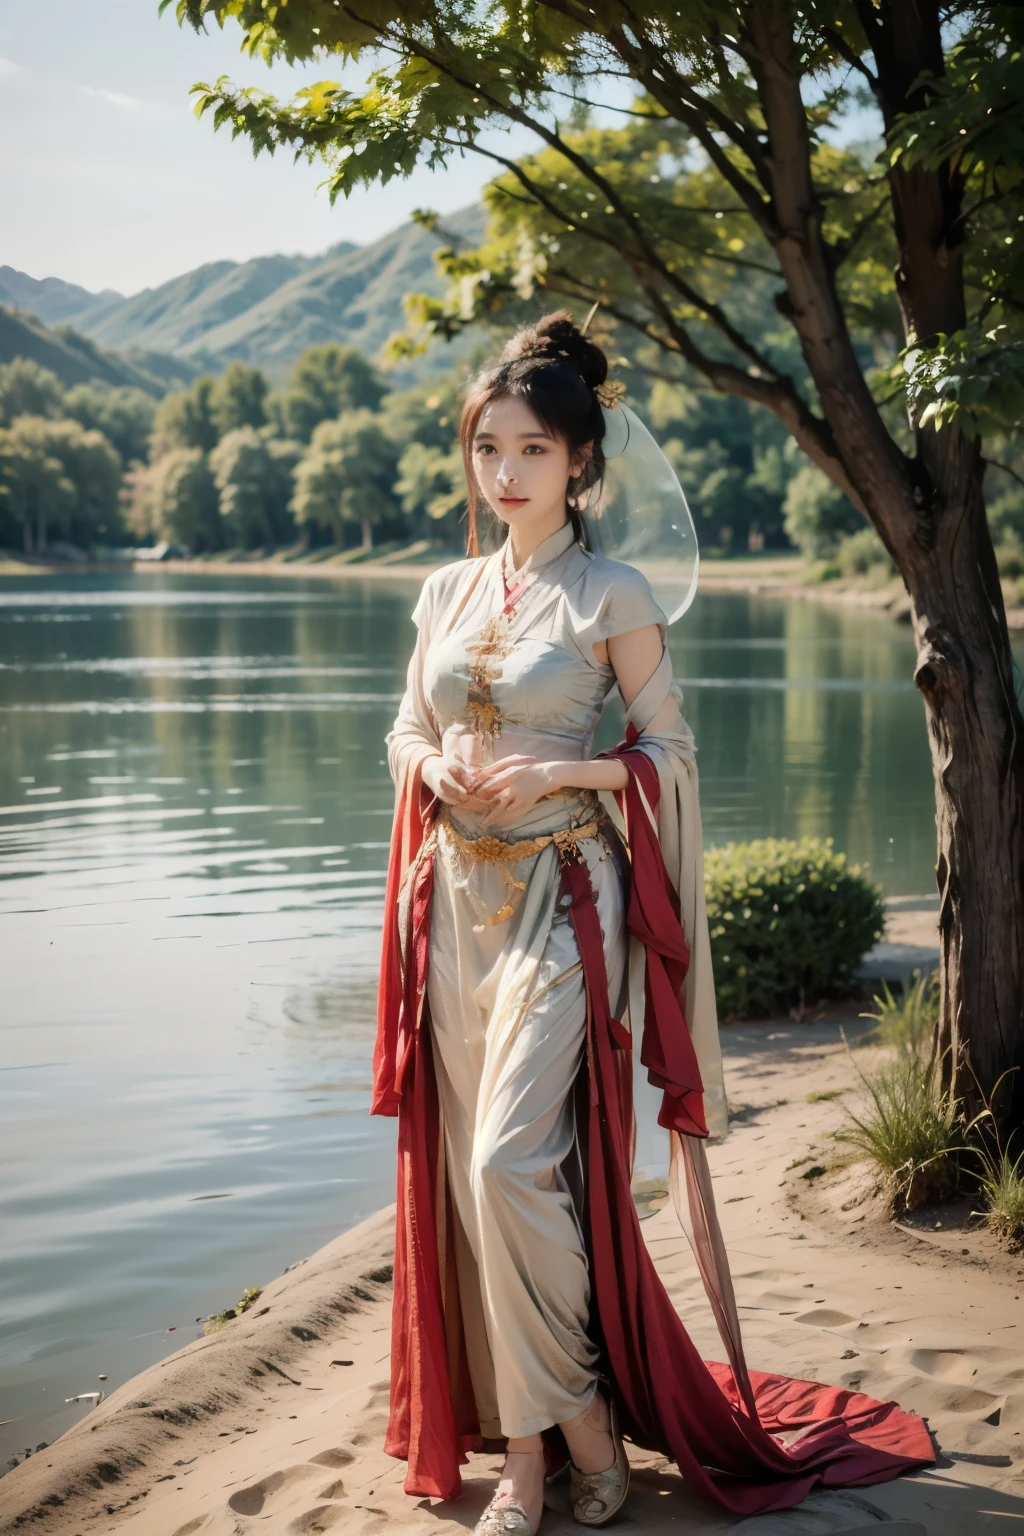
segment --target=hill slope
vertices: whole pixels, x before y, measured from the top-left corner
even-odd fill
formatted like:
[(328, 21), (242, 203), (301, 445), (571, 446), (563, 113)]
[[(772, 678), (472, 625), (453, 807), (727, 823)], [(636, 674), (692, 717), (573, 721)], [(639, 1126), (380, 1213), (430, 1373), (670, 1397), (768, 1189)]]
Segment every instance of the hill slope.
[[(306, 347), (333, 340), (354, 347), (367, 356), (376, 356), (389, 336), (403, 324), (402, 298), (409, 291), (424, 290), (439, 294), (443, 285), (432, 259), (441, 242), (428, 232), (411, 223), (367, 246), (332, 252), (248, 310), (207, 333), (201, 344), (204, 353), (226, 361), (236, 357), (261, 366), (274, 375), (282, 375)], [(464, 241), (476, 240), (483, 230), (483, 211), (472, 209), (447, 222), (447, 227)]]
[(19, 357), (31, 359), (54, 372), (67, 387), (86, 382), (99, 381), (112, 386), (134, 386), (156, 396), (187, 384), (200, 371), (188, 360), (140, 350), (117, 354), (100, 347), (92, 340), (65, 326), (51, 331), (32, 315), (0, 306), (0, 365)]
[(89, 333), (103, 345), (117, 347), (139, 345), (177, 353), (209, 353), (206, 337), (248, 312), (314, 264), (313, 259), (300, 256), (259, 257), (241, 264), (227, 261), (206, 264), (167, 282), (83, 318)]
[[(94, 295), (56, 279), (35, 280), (10, 268), (0, 268), (0, 304), (6, 292), (17, 296), (17, 305), (45, 319), (44, 313), (73, 317), (75, 326), (106, 348), (142, 348), (187, 359), (193, 370), (218, 371), (234, 358), (262, 368), (280, 381), (305, 347), (332, 341), (356, 347), (367, 356), (375, 356), (389, 335), (402, 325), (402, 295), (415, 289), (439, 293), (442, 286), (432, 255), (447, 236), (473, 244), (483, 235), (484, 210), (476, 205), (445, 218), (437, 236), (410, 222), (366, 247), (342, 242), (319, 257), (271, 255), (240, 263), (210, 263), (127, 299), (109, 293)], [(450, 349), (419, 366), (416, 372), (449, 366), (454, 352)]]
[(73, 321), (87, 312), (98, 314), (111, 305), (125, 302), (124, 296), (114, 290), (105, 290), (98, 294), (55, 277), (36, 279), (9, 266), (0, 266), (0, 305), (29, 313), (50, 326)]

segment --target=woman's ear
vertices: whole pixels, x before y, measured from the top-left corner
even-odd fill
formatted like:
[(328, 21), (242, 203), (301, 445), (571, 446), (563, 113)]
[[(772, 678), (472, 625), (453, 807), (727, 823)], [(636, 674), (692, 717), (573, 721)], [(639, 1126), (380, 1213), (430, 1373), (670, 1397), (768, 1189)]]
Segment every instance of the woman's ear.
[(593, 459), (593, 441), (581, 445), (571, 456), (570, 464), (571, 474), (576, 477), (583, 469), (586, 464)]

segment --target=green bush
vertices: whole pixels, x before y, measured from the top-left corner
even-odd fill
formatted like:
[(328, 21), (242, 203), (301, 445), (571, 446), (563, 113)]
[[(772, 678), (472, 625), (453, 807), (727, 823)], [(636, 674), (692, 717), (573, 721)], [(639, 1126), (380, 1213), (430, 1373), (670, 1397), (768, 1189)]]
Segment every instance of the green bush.
[(995, 546), (996, 561), (1000, 575), (1005, 578), (1014, 579), (1024, 576), (1024, 547), (1018, 538), (1011, 536), (1004, 539)]
[(896, 574), (896, 568), (887, 550), (873, 527), (867, 526), (841, 540), (835, 554), (835, 563), (844, 577), (867, 576), (877, 571), (887, 577)]
[(826, 558), (833, 554), (844, 535), (854, 533), (863, 525), (863, 516), (818, 468), (805, 462), (789, 481), (783, 506), (785, 532), (790, 539), (807, 558)]
[(849, 984), (856, 965), (883, 931), (884, 919), (880, 888), (868, 881), (859, 866), (848, 866), (846, 856), (833, 850), (832, 840), (805, 838), (799, 841), (768, 839), (742, 844), (733, 843), (708, 851), (705, 862), (706, 894), (717, 999), (722, 1016), (746, 1017), (770, 1013)]

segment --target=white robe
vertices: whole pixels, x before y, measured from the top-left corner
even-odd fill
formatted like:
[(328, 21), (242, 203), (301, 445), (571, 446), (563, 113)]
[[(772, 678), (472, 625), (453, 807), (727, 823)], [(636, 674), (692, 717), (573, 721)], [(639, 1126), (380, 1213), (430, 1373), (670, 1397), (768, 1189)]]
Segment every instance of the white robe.
[[(590, 1284), (581, 1220), (582, 1167), (577, 1148), (573, 1092), (584, 1048), (586, 1008), (576, 939), (559, 896), (559, 862), (552, 846), (503, 869), (525, 885), (501, 922), (488, 922), (510, 899), (501, 867), (468, 857), (441, 825), (436, 833), (427, 998), (433, 1038), (458, 1283), (471, 1377), (483, 1434), (521, 1437), (568, 1419), (586, 1407), (594, 1391), (597, 1350), (589, 1334)], [(430, 575), (413, 614), (420, 630), (398, 719), (387, 743), (395, 779), (417, 759), (439, 751), (443, 738), (482, 741), (485, 759), (524, 753), (545, 760), (588, 759), (600, 710), (615, 683), (613, 668), (596, 660), (592, 644), (650, 623), (667, 626), (644, 577), (633, 568), (580, 549), (568, 524), (546, 540), (514, 575), (530, 581), (506, 625), (490, 626), (506, 600), (500, 556), (459, 562)], [(642, 744), (658, 767), (661, 797), (657, 820), (665, 862), (678, 895), (692, 957), (682, 997), (703, 1078), (709, 1127), (724, 1132), (725, 1108), (704, 897), (699, 806), (692, 737), (680, 716), (676, 729), (643, 736)], [(578, 845), (588, 865), (601, 923), (612, 1013), (630, 1024), (638, 1054), (642, 1029), (645, 954), (625, 931), (623, 846), (605, 813), (598, 834)], [(527, 839), (594, 818), (597, 797), (570, 790), (539, 802), (513, 825), (491, 823), (486, 831), (505, 840)], [(661, 1096), (636, 1060), (638, 1165), (647, 1175), (668, 1167), (668, 1139), (655, 1121)], [(628, 713), (639, 729), (655, 715), (673, 687), (668, 654)], [(471, 840), (481, 834), (480, 814), (462, 806), (448, 813), (456, 832)]]

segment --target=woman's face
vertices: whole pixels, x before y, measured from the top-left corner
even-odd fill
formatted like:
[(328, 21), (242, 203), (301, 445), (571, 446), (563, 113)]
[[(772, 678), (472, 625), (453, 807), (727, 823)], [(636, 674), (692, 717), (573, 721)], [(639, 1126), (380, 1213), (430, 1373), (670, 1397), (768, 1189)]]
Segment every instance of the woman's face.
[(537, 519), (551, 519), (557, 511), (564, 518), (568, 478), (578, 471), (582, 455), (574, 461), (564, 440), (552, 436), (520, 397), (502, 397), (489, 402), (480, 415), (473, 442), (473, 464), (480, 492), (503, 523), (519, 528)]

